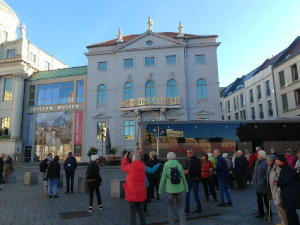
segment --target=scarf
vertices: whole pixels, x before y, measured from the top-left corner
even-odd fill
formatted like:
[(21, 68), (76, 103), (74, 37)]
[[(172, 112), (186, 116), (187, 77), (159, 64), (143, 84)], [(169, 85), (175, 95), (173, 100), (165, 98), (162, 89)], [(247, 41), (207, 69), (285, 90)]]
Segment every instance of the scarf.
[(53, 161), (53, 159), (48, 157), (46, 158), (50, 161)]

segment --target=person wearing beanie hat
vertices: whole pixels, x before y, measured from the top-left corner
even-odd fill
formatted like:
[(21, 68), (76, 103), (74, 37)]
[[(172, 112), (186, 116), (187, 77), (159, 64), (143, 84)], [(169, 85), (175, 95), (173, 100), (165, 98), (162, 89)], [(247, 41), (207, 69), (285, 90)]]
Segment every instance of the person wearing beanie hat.
[(281, 191), (282, 203), (282, 207), (286, 210), (287, 216), (287, 220), (289, 225), (294, 225), (299, 224), (299, 220), (298, 215), (296, 211), (296, 209), (300, 209), (300, 196), (298, 178), (293, 168), (289, 165), (285, 156), (281, 154), (277, 155), (275, 160), (277, 164), (281, 169), (280, 174), (277, 181), (273, 181), (272, 184), (278, 187), (280, 187)]
[(264, 209), (263, 202), (267, 210), (268, 214), (268, 215), (272, 216), (272, 213), (271, 208), (268, 203), (267, 194), (267, 183), (268, 165), (266, 159), (266, 152), (262, 150), (261, 150), (257, 152), (257, 161), (254, 168), (253, 179), (253, 189), (256, 193), (257, 197), (257, 203), (259, 212), (257, 216), (254, 217), (257, 218), (264, 218)]
[[(74, 191), (73, 186), (74, 188), (74, 179), (75, 171), (77, 167), (77, 163), (76, 158), (72, 156), (72, 152), (70, 152), (69, 151), (68, 156), (64, 163), (64, 167), (66, 178), (67, 189), (65, 193), (69, 193), (69, 189), (70, 190), (72, 194)], [(70, 185), (70, 177), (71, 179), (71, 188)]]
[(94, 191), (95, 191), (97, 198), (99, 209), (99, 210), (103, 210), (102, 201), (100, 193), (99, 186), (101, 186), (103, 182), (99, 172), (99, 164), (98, 166), (99, 160), (99, 156), (96, 155), (92, 155), (91, 158), (91, 162), (89, 165), (87, 169), (86, 176), (87, 185), (89, 189), (89, 212), (92, 212), (93, 208), (93, 199)]
[(295, 167), (295, 163), (296, 159), (292, 153), (293, 152), (289, 149), (287, 149), (286, 152), (285, 156), (289, 165), (293, 168)]

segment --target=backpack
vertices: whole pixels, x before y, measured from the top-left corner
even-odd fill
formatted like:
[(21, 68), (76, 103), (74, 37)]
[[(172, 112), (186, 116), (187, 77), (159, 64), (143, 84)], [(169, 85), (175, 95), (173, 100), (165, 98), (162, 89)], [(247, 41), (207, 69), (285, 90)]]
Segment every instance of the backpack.
[(181, 181), (181, 177), (179, 172), (178, 167), (174, 167), (176, 168), (171, 168), (171, 177), (166, 176), (171, 180), (172, 185), (173, 184), (179, 184)]
[[(41, 163), (39, 164), (40, 172), (46, 172), (47, 164), (45, 164), (45, 162), (44, 162), (45, 160), (41, 161)], [(45, 166), (46, 165), (46, 166)]]

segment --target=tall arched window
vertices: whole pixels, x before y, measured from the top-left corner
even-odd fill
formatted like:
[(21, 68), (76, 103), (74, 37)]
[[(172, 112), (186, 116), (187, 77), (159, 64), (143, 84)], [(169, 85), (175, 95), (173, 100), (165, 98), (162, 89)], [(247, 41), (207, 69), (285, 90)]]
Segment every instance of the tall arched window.
[(107, 89), (105, 85), (100, 85), (98, 89), (98, 103), (106, 103), (107, 101)]
[(177, 97), (177, 84), (175, 80), (170, 80), (167, 84), (168, 98)]
[(201, 79), (197, 82), (198, 95), (198, 99), (206, 99), (208, 98), (207, 89), (207, 84), (205, 80)]
[(153, 81), (148, 81), (146, 84), (146, 98), (153, 97), (155, 97), (155, 85)]
[(133, 98), (133, 84), (129, 82), (125, 84), (124, 89), (124, 100), (134, 99)]

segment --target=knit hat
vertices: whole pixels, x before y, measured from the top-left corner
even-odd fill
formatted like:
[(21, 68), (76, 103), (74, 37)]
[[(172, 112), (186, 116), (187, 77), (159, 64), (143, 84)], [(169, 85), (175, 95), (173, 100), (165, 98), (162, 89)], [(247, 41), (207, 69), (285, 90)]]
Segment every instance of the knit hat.
[(208, 153), (208, 157), (213, 157), (213, 154), (212, 153)]
[(94, 155), (91, 156), (91, 161), (96, 161), (99, 157), (100, 156)]
[(287, 162), (287, 160), (285, 156), (286, 155), (279, 154), (276, 156), (276, 160), (277, 159), (282, 162)]

